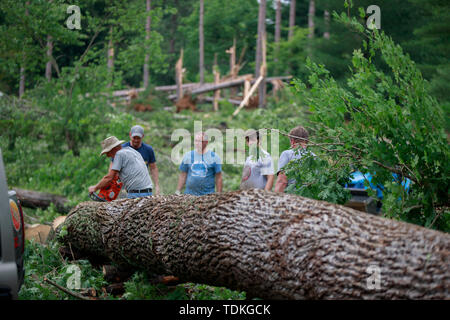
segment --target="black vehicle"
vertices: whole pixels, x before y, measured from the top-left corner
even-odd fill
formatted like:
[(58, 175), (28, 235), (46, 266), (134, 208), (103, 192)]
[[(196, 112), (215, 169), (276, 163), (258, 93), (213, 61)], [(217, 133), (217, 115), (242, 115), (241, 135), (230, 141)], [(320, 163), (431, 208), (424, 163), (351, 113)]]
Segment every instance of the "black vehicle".
[(25, 243), (24, 226), (23, 213), (20, 203), (17, 198), (15, 191), (8, 191), (1, 149), (0, 150), (0, 298), (17, 299), (19, 291), (24, 279), (23, 259)]

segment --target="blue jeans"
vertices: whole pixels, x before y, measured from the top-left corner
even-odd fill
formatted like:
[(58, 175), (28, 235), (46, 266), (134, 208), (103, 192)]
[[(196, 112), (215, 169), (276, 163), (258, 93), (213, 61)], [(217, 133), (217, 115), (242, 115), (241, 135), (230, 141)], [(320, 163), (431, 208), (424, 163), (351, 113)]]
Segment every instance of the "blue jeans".
[(128, 193), (127, 196), (129, 199), (133, 199), (141, 197), (150, 196), (152, 195), (152, 192), (148, 192), (146, 193)]

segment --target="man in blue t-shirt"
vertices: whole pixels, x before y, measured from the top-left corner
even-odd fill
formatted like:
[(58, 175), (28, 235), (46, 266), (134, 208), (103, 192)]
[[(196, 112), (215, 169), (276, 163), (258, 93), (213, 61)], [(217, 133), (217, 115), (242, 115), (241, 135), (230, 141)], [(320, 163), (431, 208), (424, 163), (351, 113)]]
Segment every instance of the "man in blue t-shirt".
[(195, 149), (185, 154), (179, 168), (181, 172), (179, 178), (177, 188), (175, 193), (180, 194), (183, 187), (186, 184), (185, 194), (197, 195), (198, 196), (214, 193), (217, 188), (217, 192), (222, 192), (222, 185), (221, 160), (219, 156), (213, 152), (206, 150), (208, 142), (208, 138), (206, 134), (201, 132), (196, 135), (194, 141)]

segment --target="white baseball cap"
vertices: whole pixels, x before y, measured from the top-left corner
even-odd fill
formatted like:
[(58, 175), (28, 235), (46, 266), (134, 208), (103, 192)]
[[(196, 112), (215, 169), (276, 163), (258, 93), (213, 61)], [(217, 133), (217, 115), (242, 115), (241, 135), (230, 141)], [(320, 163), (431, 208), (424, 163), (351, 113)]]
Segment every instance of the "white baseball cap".
[(144, 135), (144, 129), (140, 125), (136, 125), (132, 127), (130, 131), (131, 137), (139, 136), (141, 139)]

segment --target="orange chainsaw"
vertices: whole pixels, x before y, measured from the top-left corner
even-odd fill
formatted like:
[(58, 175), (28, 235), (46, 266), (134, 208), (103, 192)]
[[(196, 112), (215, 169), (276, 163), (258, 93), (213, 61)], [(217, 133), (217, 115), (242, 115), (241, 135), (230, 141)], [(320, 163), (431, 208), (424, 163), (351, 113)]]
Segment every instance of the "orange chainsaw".
[(94, 193), (89, 194), (90, 198), (94, 201), (105, 202), (109, 202), (115, 200), (118, 196), (123, 185), (123, 183), (119, 181), (119, 177), (116, 177), (109, 185), (101, 189), (100, 190), (98, 194)]

